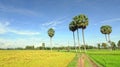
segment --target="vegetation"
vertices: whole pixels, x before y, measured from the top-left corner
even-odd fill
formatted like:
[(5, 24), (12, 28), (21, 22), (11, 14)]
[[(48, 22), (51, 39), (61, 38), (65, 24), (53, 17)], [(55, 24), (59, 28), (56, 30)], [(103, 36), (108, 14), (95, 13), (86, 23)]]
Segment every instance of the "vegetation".
[(92, 50), (94, 51), (89, 51), (88, 54), (91, 58), (104, 67), (119, 67), (120, 62), (120, 58), (119, 54), (120, 56), (120, 51), (115, 51), (101, 50)]
[(76, 55), (73, 60), (69, 63), (67, 67), (77, 67), (78, 58), (80, 57), (80, 56), (76, 54)]
[(120, 39), (117, 44), (118, 48), (120, 48)]
[(97, 44), (98, 48), (99, 50), (101, 45), (100, 44), (100, 43)]
[(76, 31), (77, 27), (74, 21), (72, 21), (69, 25), (69, 30), (73, 32), (73, 37), (74, 43), (74, 47), (76, 51), (77, 52), (75, 40), (75, 36), (74, 32)]
[(115, 42), (111, 42), (110, 44), (112, 49), (113, 50), (117, 49), (116, 48)]
[(106, 49), (107, 47), (107, 43), (102, 43), (102, 48)]
[(43, 51), (31, 50), (0, 50), (0, 59), (1, 57), (0, 62), (0, 67), (66, 67), (72, 60), (75, 56), (75, 55), (74, 53), (58, 52)]
[(48, 34), (50, 38), (51, 50), (52, 52), (52, 37), (54, 36), (55, 32), (53, 28), (51, 28), (48, 30)]
[[(80, 15), (76, 16), (73, 18), (73, 21), (69, 24), (69, 28), (70, 30), (75, 31), (77, 30), (78, 44), (79, 45), (79, 50), (80, 50), (79, 33), (78, 29), (82, 29), (83, 44), (84, 44), (84, 49), (86, 53), (86, 46), (85, 46), (86, 44), (85, 44), (85, 38), (84, 38), (84, 29), (86, 29), (87, 26), (88, 26), (88, 19), (87, 16), (83, 14), (80, 14)], [(72, 27), (75, 29), (72, 29)], [(74, 34), (74, 32), (73, 33)], [(74, 37), (74, 35), (73, 36)], [(71, 28), (71, 29), (70, 28)], [(75, 40), (74, 41), (75, 41)]]
[[(112, 27), (108, 25), (103, 25), (105, 26), (101, 26), (100, 30), (102, 34), (105, 34), (106, 41), (109, 42), (110, 42), (110, 34), (112, 31)], [(108, 38), (107, 40), (107, 36), (108, 34)], [(108, 39), (109, 39), (109, 40), (108, 41)]]

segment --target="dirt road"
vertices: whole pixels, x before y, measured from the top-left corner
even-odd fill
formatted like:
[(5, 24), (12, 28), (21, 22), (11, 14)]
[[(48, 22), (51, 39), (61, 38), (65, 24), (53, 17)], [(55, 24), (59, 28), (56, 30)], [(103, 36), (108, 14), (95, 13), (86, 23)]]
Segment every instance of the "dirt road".
[[(78, 62), (78, 67), (98, 67), (86, 54), (82, 54), (79, 59)], [(86, 63), (90, 65), (88, 66), (85, 65), (85, 61), (88, 61)]]

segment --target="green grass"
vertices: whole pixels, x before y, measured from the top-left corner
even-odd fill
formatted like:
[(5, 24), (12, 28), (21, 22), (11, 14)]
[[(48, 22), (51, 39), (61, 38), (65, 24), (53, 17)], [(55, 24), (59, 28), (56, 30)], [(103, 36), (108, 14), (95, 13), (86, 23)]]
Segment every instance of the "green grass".
[(77, 54), (76, 55), (73, 60), (69, 63), (67, 67), (77, 67), (78, 60), (80, 56), (81, 55)]
[(108, 50), (89, 50), (88, 53), (89, 56), (94, 60), (104, 67), (119, 67), (120, 61), (120, 51), (118, 50), (114, 51)]

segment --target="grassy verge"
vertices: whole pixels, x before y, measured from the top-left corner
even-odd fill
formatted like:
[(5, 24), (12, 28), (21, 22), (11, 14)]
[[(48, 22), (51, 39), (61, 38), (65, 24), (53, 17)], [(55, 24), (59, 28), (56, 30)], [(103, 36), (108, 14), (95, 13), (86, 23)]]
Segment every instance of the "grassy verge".
[(80, 56), (81, 55), (76, 54), (76, 55), (73, 60), (69, 63), (67, 67), (77, 67), (77, 63)]

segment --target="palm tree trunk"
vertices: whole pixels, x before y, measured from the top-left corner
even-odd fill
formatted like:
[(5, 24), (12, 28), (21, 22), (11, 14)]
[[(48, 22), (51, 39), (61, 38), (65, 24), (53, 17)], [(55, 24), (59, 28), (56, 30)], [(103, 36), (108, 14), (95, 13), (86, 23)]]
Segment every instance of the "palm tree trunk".
[(79, 32), (77, 28), (77, 34), (78, 40), (78, 44), (80, 52), (81, 52), (80, 48), (79, 37)]
[(84, 29), (82, 29), (82, 35), (83, 39), (84, 49), (86, 53), (86, 51), (85, 41), (84, 34)]
[(110, 34), (108, 34), (109, 43), (111, 41), (110, 38)]
[(76, 47), (75, 38), (74, 31), (73, 33), (74, 45), (75, 50), (77, 53)]
[(52, 52), (52, 37), (50, 37), (50, 38), (51, 50)]
[(106, 42), (107, 40), (107, 35), (105, 34)]

